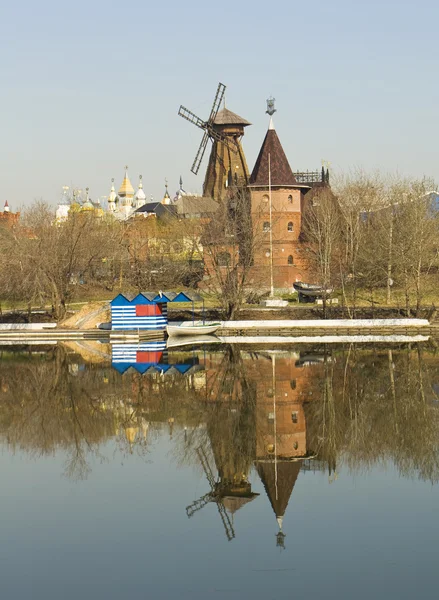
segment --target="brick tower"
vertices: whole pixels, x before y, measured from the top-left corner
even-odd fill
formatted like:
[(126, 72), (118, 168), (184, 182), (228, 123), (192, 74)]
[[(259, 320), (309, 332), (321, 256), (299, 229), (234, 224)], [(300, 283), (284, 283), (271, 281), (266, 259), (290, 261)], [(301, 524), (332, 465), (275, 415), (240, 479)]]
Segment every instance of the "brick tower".
[(303, 271), (306, 267), (303, 261), (299, 239), (301, 230), (304, 195), (310, 189), (309, 185), (298, 183), (292, 170), (273, 125), (274, 100), (268, 100), (268, 111), (270, 115), (270, 124), (250, 178), (249, 188), (251, 192), (251, 210), (255, 237), (261, 240), (254, 257), (255, 270), (259, 270), (263, 284), (269, 285), (270, 269), (272, 263), (274, 288), (291, 288), (292, 283), (303, 278)]

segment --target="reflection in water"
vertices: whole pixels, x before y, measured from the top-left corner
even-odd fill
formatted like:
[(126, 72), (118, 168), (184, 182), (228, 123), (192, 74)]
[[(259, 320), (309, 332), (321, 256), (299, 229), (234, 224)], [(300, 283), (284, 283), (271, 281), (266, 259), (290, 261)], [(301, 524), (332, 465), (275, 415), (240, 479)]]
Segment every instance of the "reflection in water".
[(197, 465), (205, 474), (206, 487), (203, 495), (187, 506), (187, 515), (191, 517), (209, 503), (215, 503), (229, 541), (235, 537), (235, 514), (257, 498), (249, 479), (254, 468), (263, 485), (277, 522), (276, 544), (285, 547), (283, 520), (301, 470), (325, 470), (332, 481), (343, 466), (353, 472), (392, 460), (401, 475), (436, 482), (439, 478), (439, 413), (438, 409), (439, 359), (433, 350), (422, 346), (364, 349), (355, 346), (309, 349), (303, 352), (266, 350), (233, 346), (167, 350), (163, 347), (126, 346), (113, 348), (113, 362), (110, 348), (70, 344), (43, 352), (2, 352), (0, 364), (0, 439), (11, 451), (20, 450), (35, 456), (52, 455), (60, 450), (66, 455), (65, 476), (74, 479), (85, 479), (90, 471), (90, 456), (100, 457), (100, 447), (111, 439), (124, 457), (134, 453), (147, 457), (152, 443), (165, 434), (172, 437), (175, 459), (181, 464)]

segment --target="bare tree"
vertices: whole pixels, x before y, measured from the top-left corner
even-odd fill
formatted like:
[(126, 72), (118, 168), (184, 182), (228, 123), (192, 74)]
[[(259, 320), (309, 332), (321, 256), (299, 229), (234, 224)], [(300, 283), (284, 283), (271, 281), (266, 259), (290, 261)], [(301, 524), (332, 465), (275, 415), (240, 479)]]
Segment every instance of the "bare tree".
[[(337, 284), (338, 278), (339, 265), (341, 261), (343, 217), (334, 194), (326, 187), (316, 191), (305, 213), (303, 221), (303, 239), (308, 246), (310, 267), (325, 291)], [(323, 309), (324, 317), (327, 317), (327, 297), (325, 292), (323, 296)]]
[(217, 296), (221, 304), (222, 312), (225, 318), (233, 319), (241, 307), (250, 291), (258, 288), (257, 273), (253, 268), (255, 251), (261, 241), (261, 237), (257, 232), (262, 230), (258, 223), (258, 216), (250, 213), (250, 195), (247, 188), (233, 184), (229, 186), (227, 199), (219, 204), (217, 212), (214, 217), (205, 224), (200, 239), (204, 261), (205, 274), (203, 283), (206, 288)]
[(2, 282), (8, 280), (8, 293), (11, 298), (24, 301), (30, 305), (50, 303), (56, 319), (62, 319), (65, 314), (67, 302), (76, 283), (89, 274), (96, 274), (117, 249), (117, 230), (118, 224), (111, 219), (98, 217), (93, 213), (73, 211), (65, 222), (58, 224), (54, 222), (53, 212), (49, 205), (38, 201), (25, 212), (19, 225), (7, 236), (2, 238), (2, 251), (9, 258), (0, 265)]

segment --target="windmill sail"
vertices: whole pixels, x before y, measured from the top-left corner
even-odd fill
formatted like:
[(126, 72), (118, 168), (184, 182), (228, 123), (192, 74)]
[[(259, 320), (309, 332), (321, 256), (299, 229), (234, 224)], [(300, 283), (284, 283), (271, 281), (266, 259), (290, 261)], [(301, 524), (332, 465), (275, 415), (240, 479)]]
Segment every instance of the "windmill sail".
[(223, 83), (219, 83), (214, 101), (209, 119), (209, 124), (212, 125), (215, 119), (220, 107), (223, 100), (226, 87)]
[(195, 174), (197, 174), (199, 170), (207, 145), (209, 137), (208, 133), (206, 132), (205, 132), (201, 142), (197, 153), (195, 159), (191, 168), (191, 171)]

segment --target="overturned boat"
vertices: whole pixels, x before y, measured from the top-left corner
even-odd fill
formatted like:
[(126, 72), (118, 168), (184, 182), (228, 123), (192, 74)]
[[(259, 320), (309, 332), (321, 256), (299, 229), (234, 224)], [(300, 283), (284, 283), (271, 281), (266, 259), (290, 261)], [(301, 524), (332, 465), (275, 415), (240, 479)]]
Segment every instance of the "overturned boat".
[(299, 281), (292, 284), (294, 289), (300, 296), (311, 298), (317, 298), (325, 296), (329, 296), (332, 292), (334, 288), (326, 288), (321, 284), (312, 284)]

